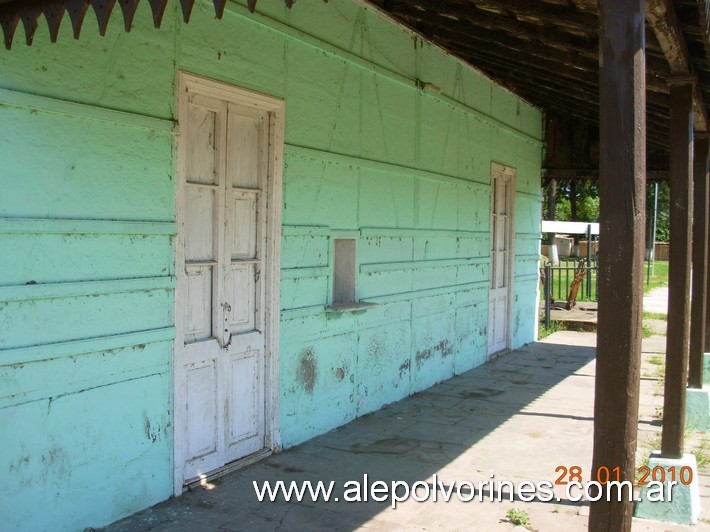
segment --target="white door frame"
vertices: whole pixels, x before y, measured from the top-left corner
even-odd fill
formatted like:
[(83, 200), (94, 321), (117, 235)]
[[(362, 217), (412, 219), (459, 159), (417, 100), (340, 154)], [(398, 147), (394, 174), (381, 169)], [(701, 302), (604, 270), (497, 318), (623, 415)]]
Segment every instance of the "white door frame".
[[(509, 209), (507, 234), (507, 238), (509, 245), (506, 278), (507, 288), (506, 329), (505, 348), (492, 353), (488, 351), (488, 345), (486, 346), (487, 354), (487, 360), (494, 358), (499, 354), (511, 348), (512, 342), (512, 331), (514, 299), (515, 243), (515, 221), (516, 215), (515, 202), (516, 180), (516, 172), (515, 168), (496, 162), (491, 162), (491, 186), (490, 211), (489, 216), (493, 212), (494, 204), (493, 177), (494, 173), (503, 174), (510, 184), (508, 195), (506, 199)], [(491, 235), (494, 233), (491, 227)]]
[[(282, 182), (284, 139), (284, 102), (279, 99), (205, 78), (179, 70), (177, 102), (178, 123), (184, 125), (188, 110), (186, 93), (196, 92), (267, 112), (269, 117), (269, 153), (266, 186), (266, 235), (262, 270), (265, 284), (264, 316), (265, 328), (264, 374), (265, 378), (265, 448), (274, 451), (280, 450), (281, 442), (279, 418), (279, 335), (280, 313), (280, 252), (282, 209)], [(178, 135), (176, 149), (177, 153), (175, 203), (175, 218), (178, 226), (174, 246), (176, 282), (174, 317), (176, 336), (173, 351), (173, 405), (174, 453), (173, 457), (174, 495), (182, 494), (184, 482), (183, 464), (185, 453), (182, 435), (186, 429), (176, 414), (175, 405), (180, 404), (184, 393), (175, 377), (175, 370), (177, 362), (178, 345), (185, 337), (182, 310), (187, 297), (184, 265), (185, 223), (185, 198), (186, 150), (181, 149), (182, 136)]]

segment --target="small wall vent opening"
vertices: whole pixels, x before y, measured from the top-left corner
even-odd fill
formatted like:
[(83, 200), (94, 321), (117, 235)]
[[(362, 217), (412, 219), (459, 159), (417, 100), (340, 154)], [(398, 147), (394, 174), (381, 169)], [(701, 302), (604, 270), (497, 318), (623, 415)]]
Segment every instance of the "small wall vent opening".
[(356, 252), (356, 243), (355, 239), (343, 238), (334, 239), (333, 298), (333, 305), (339, 305), (346, 304), (355, 302)]
[(334, 238), (333, 243), (333, 280), (332, 305), (326, 309), (328, 312), (341, 313), (357, 312), (366, 310), (377, 306), (377, 303), (356, 300), (356, 277), (357, 273), (356, 238)]

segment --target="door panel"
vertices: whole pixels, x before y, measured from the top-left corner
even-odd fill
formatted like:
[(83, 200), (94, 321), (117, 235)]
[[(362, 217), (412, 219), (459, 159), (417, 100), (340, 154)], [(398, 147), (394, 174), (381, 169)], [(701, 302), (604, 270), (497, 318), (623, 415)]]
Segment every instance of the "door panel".
[[(496, 271), (495, 286), (498, 289), (506, 289), (506, 275), (507, 271), (506, 264), (506, 252), (500, 251), (496, 253), (494, 260), (496, 261), (495, 273)], [(496, 293), (496, 297), (501, 297), (503, 294)]]
[(495, 313), (494, 342), (496, 346), (505, 346), (507, 338), (506, 339), (507, 331), (507, 298), (498, 298)]
[(186, 269), (187, 279), (187, 303), (188, 307), (185, 334), (186, 332), (185, 341), (189, 343), (199, 340), (205, 340), (212, 336), (212, 266), (194, 266)]
[(220, 132), (218, 117), (218, 113), (214, 110), (190, 103), (188, 107), (190, 118), (186, 126), (185, 142), (192, 146), (191, 155), (187, 160), (187, 181), (192, 183), (213, 184), (218, 183), (219, 156), (218, 147)]
[(224, 420), (227, 428), (226, 437), (226, 458), (230, 461), (260, 450), (264, 445), (263, 427), (265, 418), (263, 397), (264, 393), (263, 364), (263, 335), (259, 332), (250, 332), (232, 336), (229, 352), (230, 369), (229, 374), (229, 387), (230, 393), (229, 404), (236, 406), (235, 410)]
[(257, 237), (257, 193), (238, 191), (233, 191), (233, 200), (230, 213), (233, 218), (233, 224), (231, 225), (232, 247), (232, 259), (246, 258), (249, 259), (256, 257)]
[(495, 243), (495, 251), (505, 251), (506, 249), (508, 237), (507, 239), (507, 216), (499, 214), (496, 217), (496, 230), (495, 234), (496, 236), (494, 241)]
[(230, 115), (229, 130), (230, 139), (235, 149), (228, 154), (229, 175), (233, 187), (250, 188), (258, 188), (260, 184), (259, 176), (264, 172), (266, 161), (266, 150), (268, 145), (267, 126), (267, 113), (241, 105), (230, 103), (229, 108)]
[(187, 391), (190, 399), (187, 406), (188, 418), (188, 451), (191, 456), (197, 458), (217, 451), (217, 434), (216, 415), (217, 407), (213, 391), (216, 387), (217, 374), (214, 360), (207, 360), (197, 364), (187, 365)]
[(237, 262), (232, 264), (230, 272), (230, 276), (227, 284), (232, 293), (230, 299), (233, 303), (229, 313), (229, 319), (226, 326), (232, 334), (236, 334), (249, 331), (254, 330), (256, 318), (255, 301), (255, 264), (241, 264)]
[(185, 255), (186, 261), (206, 261), (214, 259), (215, 223), (217, 188), (198, 187), (188, 184), (186, 188), (186, 217), (185, 221), (186, 233), (185, 238), (186, 244)]
[(229, 445), (234, 444), (251, 437), (257, 436), (259, 429), (258, 387), (252, 386), (253, 382), (259, 378), (258, 358), (258, 352), (250, 351), (231, 356), (231, 404), (240, 406), (230, 418), (229, 433)]

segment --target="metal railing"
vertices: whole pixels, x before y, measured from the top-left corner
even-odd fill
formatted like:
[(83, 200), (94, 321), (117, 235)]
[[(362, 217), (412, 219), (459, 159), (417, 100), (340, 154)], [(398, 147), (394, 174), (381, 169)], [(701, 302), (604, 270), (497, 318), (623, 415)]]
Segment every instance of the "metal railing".
[(586, 262), (585, 271), (577, 296), (577, 300), (582, 301), (596, 301), (598, 297), (598, 290), (596, 281), (597, 275), (597, 259), (580, 259), (568, 258), (570, 259), (560, 259), (559, 264), (555, 266), (547, 265), (550, 270), (549, 278), (546, 271), (546, 279), (550, 279), (550, 295), (555, 300), (562, 300), (566, 301), (573, 281), (578, 270), (580, 261)]
[(550, 313), (551, 303), (555, 301), (567, 301), (575, 276), (580, 270), (580, 262), (584, 264), (582, 268), (583, 274), (580, 285), (575, 298), (576, 301), (598, 301), (598, 285), (597, 280), (598, 264), (596, 258), (586, 259), (567, 258), (560, 260), (559, 265), (554, 266), (549, 263), (545, 265), (542, 272), (544, 287), (545, 317), (545, 327), (550, 328)]

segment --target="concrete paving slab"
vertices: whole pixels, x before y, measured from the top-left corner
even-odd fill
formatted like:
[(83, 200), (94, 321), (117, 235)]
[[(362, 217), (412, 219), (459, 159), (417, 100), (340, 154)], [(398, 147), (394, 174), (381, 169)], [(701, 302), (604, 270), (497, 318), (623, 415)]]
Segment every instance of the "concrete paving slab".
[(667, 321), (661, 319), (649, 318), (643, 320), (644, 324), (652, 330), (654, 334), (659, 335), (665, 335), (667, 330)]
[[(598, 311), (597, 313), (597, 302), (579, 302), (571, 309), (567, 311), (565, 302), (556, 302), (551, 304), (550, 319), (554, 322), (562, 322), (570, 328), (582, 331), (596, 331)], [(542, 311), (544, 314), (544, 306)]]
[(668, 308), (668, 287), (661, 287), (651, 290), (643, 299), (643, 311), (662, 314), (667, 314)]
[[(476, 483), (491, 480), (553, 482), (560, 474), (559, 467), (578, 466), (589, 479), (592, 454), (595, 334), (561, 330), (542, 341), (500, 357), (484, 365), (317, 438), (211, 482), (209, 489), (198, 488), (107, 527), (108, 532), (143, 530), (427, 530), (515, 530), (505, 515), (510, 508), (527, 512), (531, 530), (585, 530), (589, 504), (567, 499), (562, 486), (555, 486), (553, 494), (561, 500), (525, 502), (518, 497), (509, 501), (506, 486), (496, 492), (503, 500), (490, 503)], [(638, 464), (659, 444), (663, 357), (646, 348), (665, 347), (665, 338), (657, 335), (644, 345), (641, 387)], [(363, 481), (366, 474), (369, 481), (425, 483), (438, 499), (419, 503), (411, 499), (392, 508), (391, 501), (346, 502), (344, 498), (348, 481)], [(282, 494), (275, 502), (258, 502), (252, 482), (304, 482), (333, 482), (333, 494), (339, 501), (285, 501)], [(633, 531), (710, 530), (710, 476), (701, 469), (700, 491), (704, 509), (698, 525), (691, 527), (634, 519)], [(446, 491), (458, 490), (474, 499), (464, 503), (455, 493), (449, 502), (442, 501)], [(688, 444), (700, 448), (709, 444), (702, 435), (691, 434)], [(466, 482), (472, 482), (473, 491), (468, 490)]]
[(642, 351), (645, 353), (652, 353), (665, 354), (666, 346), (666, 336), (655, 335), (648, 338), (644, 338), (642, 341)]

